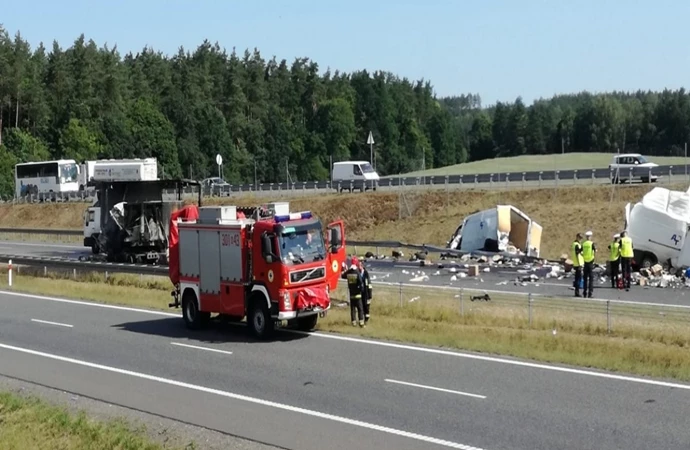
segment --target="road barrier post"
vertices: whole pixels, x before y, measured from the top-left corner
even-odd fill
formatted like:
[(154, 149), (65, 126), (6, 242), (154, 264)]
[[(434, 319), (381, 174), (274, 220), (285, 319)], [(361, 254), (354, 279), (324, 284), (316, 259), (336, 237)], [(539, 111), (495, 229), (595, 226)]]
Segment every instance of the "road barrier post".
[(607, 300), (606, 303), (607, 324), (607, 333), (611, 333), (611, 317), (610, 300)]
[(8, 281), (10, 288), (12, 285), (12, 260), (10, 259), (8, 263)]
[(402, 281), (399, 281), (399, 300), (400, 306), (402, 309), (403, 305), (403, 285)]
[(464, 316), (464, 288), (460, 288), (460, 294), (459, 294), (461, 310), (461, 316), (465, 317)]

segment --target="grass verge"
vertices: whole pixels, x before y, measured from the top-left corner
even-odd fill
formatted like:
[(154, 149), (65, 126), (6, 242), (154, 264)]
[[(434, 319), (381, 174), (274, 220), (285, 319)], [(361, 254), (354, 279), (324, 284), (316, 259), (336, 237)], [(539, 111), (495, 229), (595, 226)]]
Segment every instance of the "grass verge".
[[(567, 153), (565, 154), (539, 155), (525, 155), (513, 157), (491, 159), (455, 165), (408, 173), (401, 176), (471, 175), (485, 173), (514, 173), (534, 171), (573, 170), (582, 170), (607, 168), (612, 161), (613, 153)], [(683, 157), (649, 157), (650, 160), (660, 165), (687, 165), (687, 159)]]
[(87, 450), (113, 449), (126, 450), (156, 450), (166, 448), (149, 440), (143, 429), (136, 429), (123, 420), (113, 420), (102, 422), (90, 420), (85, 413), (71, 414), (66, 409), (42, 401), (33, 397), (21, 396), (7, 392), (0, 392), (0, 449), (54, 449)]
[[(491, 302), (471, 301), (471, 291), (442, 291), (417, 287), (388, 287), (377, 285), (371, 309), (372, 321), (365, 329), (352, 328), (344, 290), (340, 288), (334, 294), (333, 306), (327, 317), (319, 321), (318, 330), (397, 341), (527, 358), (543, 362), (562, 363), (620, 372), (690, 381), (690, 312), (663, 306), (629, 306), (576, 299), (534, 298), (530, 304), (527, 296), (491, 294)], [(163, 277), (110, 276), (106, 283), (102, 274), (79, 276), (78, 281), (66, 279), (70, 275), (50, 274), (50, 279), (25, 275), (15, 277), (13, 289), (18, 291), (165, 310), (170, 299), (170, 283)], [(0, 286), (7, 286), (6, 273), (0, 276)]]

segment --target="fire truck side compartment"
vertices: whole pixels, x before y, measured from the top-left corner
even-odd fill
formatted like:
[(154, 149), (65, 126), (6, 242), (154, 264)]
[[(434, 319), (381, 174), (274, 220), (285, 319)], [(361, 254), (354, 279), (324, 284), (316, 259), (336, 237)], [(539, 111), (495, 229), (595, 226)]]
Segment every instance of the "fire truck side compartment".
[(198, 279), (200, 272), (200, 261), (198, 249), (198, 234), (197, 230), (186, 227), (179, 227), (179, 249), (180, 259), (179, 263), (180, 267), (180, 276), (184, 278), (191, 278)]

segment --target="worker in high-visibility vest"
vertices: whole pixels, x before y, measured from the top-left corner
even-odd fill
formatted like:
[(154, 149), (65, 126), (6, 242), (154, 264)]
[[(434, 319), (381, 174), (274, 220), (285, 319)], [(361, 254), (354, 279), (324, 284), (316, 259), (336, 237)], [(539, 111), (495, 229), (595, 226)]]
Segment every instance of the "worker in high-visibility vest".
[(631, 282), (631, 266), (634, 255), (634, 251), (632, 239), (627, 235), (627, 232), (623, 231), (621, 234), (621, 243), (620, 247), (622, 275), (626, 291), (629, 291)]
[(584, 264), (582, 253), (582, 235), (579, 233), (577, 233), (575, 241), (571, 245), (571, 253), (570, 257), (572, 261), (573, 269), (575, 273), (574, 288), (576, 297), (580, 297), (580, 285), (582, 281), (582, 268)]
[(609, 267), (611, 283), (611, 287), (615, 289), (617, 286), (619, 276), (620, 256), (620, 234), (614, 234), (612, 243), (608, 245), (609, 253)]
[(586, 297), (592, 298), (593, 294), (593, 271), (596, 252), (596, 247), (592, 240), (592, 232), (588, 230), (585, 234), (586, 238), (582, 245), (582, 255), (584, 263), (583, 268), (583, 279), (584, 277), (583, 296)]

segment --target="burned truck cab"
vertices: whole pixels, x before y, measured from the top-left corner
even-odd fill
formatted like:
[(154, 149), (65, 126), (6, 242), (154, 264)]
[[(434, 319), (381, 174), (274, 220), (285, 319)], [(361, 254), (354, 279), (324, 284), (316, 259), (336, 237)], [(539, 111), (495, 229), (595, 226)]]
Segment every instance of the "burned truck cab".
[[(99, 203), (100, 229), (95, 240), (93, 253), (102, 255), (109, 262), (147, 263), (152, 264), (167, 264), (169, 223), (169, 219), (172, 213), (184, 206), (184, 193), (187, 187), (192, 187), (191, 191), (201, 205), (201, 190), (198, 182), (191, 180), (148, 180), (146, 181), (112, 181), (95, 183)], [(198, 193), (194, 193), (194, 185)]]

